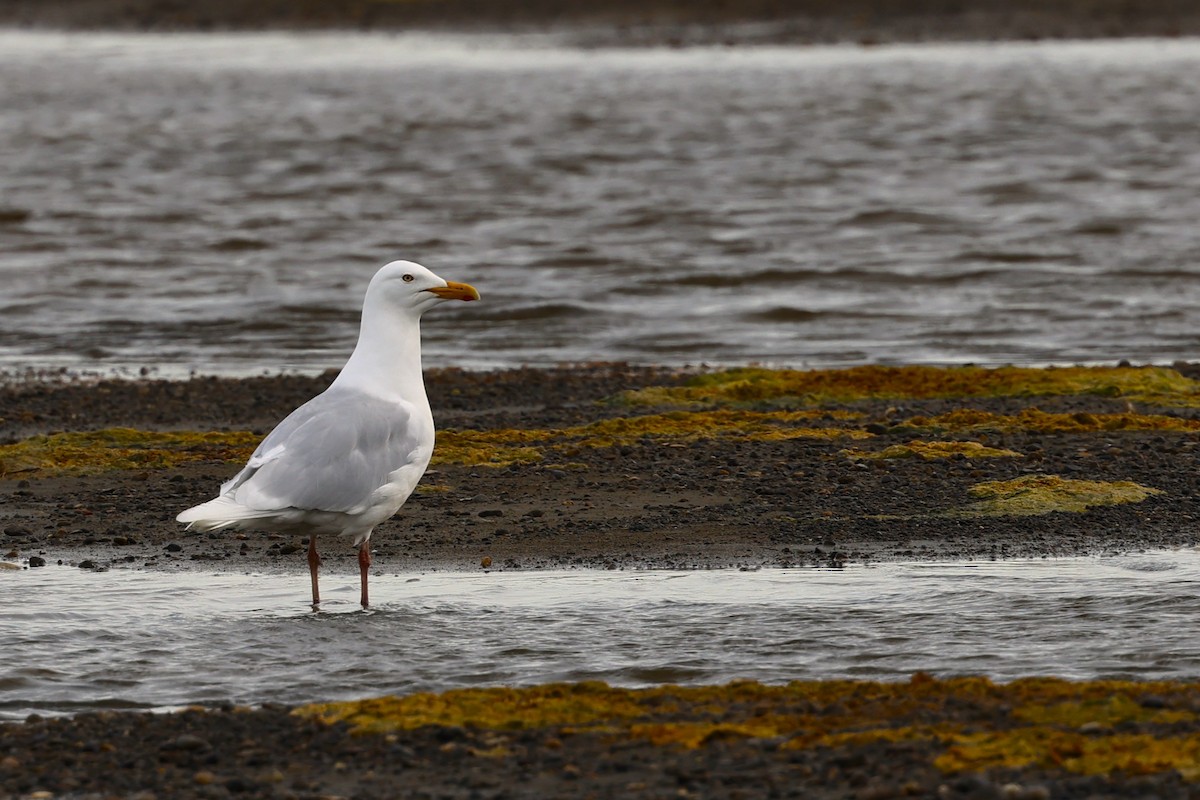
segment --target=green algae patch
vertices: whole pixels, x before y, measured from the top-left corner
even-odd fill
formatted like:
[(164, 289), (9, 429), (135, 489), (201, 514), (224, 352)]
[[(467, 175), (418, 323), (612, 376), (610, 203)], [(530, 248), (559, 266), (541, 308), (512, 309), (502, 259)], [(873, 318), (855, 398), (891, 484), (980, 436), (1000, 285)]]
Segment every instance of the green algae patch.
[(716, 410), (699, 412), (679, 411), (599, 420), (595, 422), (558, 429), (451, 430), (439, 432), (432, 463), (499, 467), (519, 463), (541, 462), (552, 452), (570, 455), (582, 448), (604, 448), (633, 444), (648, 440), (666, 443), (680, 443), (720, 437), (745, 440), (782, 441), (800, 438), (869, 438), (870, 434), (861, 429), (827, 424), (861, 419), (859, 414), (841, 411), (773, 411)]
[[(67, 433), (31, 437), (13, 444), (0, 446), (0, 477), (23, 475), (92, 474), (114, 470), (163, 469), (187, 462), (206, 461), (245, 462), (263, 437), (247, 431), (223, 432), (152, 432), (121, 428), (95, 431)], [(534, 462), (541, 459), (541, 449), (521, 443), (546, 437), (545, 432), (513, 430), (495, 431), (439, 431), (432, 463), (450, 463), (471, 466), (505, 466), (509, 464)]]
[[(431, 463), (495, 467), (542, 462), (551, 454), (568, 456), (582, 448), (596, 449), (633, 444), (648, 440), (669, 443), (679, 443), (721, 437), (746, 440), (787, 440), (801, 438), (868, 438), (870, 434), (861, 429), (829, 424), (861, 419), (860, 415), (841, 411), (770, 411), (715, 410), (703, 412), (678, 411), (656, 414), (614, 418), (564, 428), (534, 429), (447, 430), (439, 431)], [(581, 464), (573, 464), (570, 468), (587, 468)], [(826, 423), (822, 425), (804, 424), (814, 422)]]
[(944, 772), (980, 771), (999, 768), (1026, 768), (1059, 769), (1089, 775), (1121, 773), (1141, 776), (1175, 770), (1186, 780), (1194, 782), (1200, 779), (1200, 736), (1159, 737), (1149, 734), (1120, 734), (1096, 736), (1076, 732), (1042, 728), (1024, 728), (1000, 732), (979, 733), (963, 737), (933, 763)]
[(470, 466), (482, 466), (501, 467), (517, 463), (532, 463), (542, 460), (541, 448), (530, 444), (544, 438), (547, 432), (534, 430), (503, 429), (486, 431), (466, 430), (438, 431), (431, 464), (456, 464)]
[(1046, 368), (1002, 367), (863, 366), (837, 370), (772, 370), (760, 368), (743, 368), (697, 375), (681, 387), (655, 386), (618, 394), (616, 401), (634, 405), (691, 407), (701, 406), (814, 405), (876, 399), (906, 399), (1079, 395), (1116, 397), (1161, 406), (1194, 407), (1200, 405), (1200, 384), (1167, 367), (1076, 367)]
[(32, 437), (13, 444), (0, 446), (0, 477), (29, 474), (96, 473), (112, 470), (164, 469), (186, 462), (217, 460), (222, 461), (242, 461), (249, 457), (261, 437), (248, 432), (152, 432), (123, 428), (113, 428), (96, 431), (64, 433)]
[(1200, 780), (1200, 740), (1194, 708), (1200, 685), (1170, 682), (1072, 681), (1054, 678), (1028, 678), (1001, 685), (981, 677), (938, 679), (918, 673), (909, 682), (834, 681), (797, 681), (782, 685), (739, 682), (715, 686), (665, 686), (627, 690), (596, 682), (513, 688), (468, 689), (306, 706), (292, 713), (331, 724), (342, 723), (358, 734), (390, 734), (434, 725), (485, 732), (486, 750), (469, 750), (474, 755), (503, 758), (516, 731), (540, 731), (557, 741), (571, 734), (589, 734), (663, 747), (695, 749), (733, 740), (772, 739), (783, 750), (828, 748), (848, 751), (876, 743), (925, 743), (931, 764), (948, 773), (1032, 767), (1088, 774), (1150, 774), (1175, 769), (1189, 781)]
[[(668, 443), (683, 443), (704, 438), (724, 437), (747, 440), (787, 440), (799, 438), (865, 438), (871, 435), (860, 429), (829, 424), (860, 419), (850, 412), (717, 410), (706, 412), (677, 412), (610, 419), (559, 429), (439, 430), (431, 463), (494, 467), (543, 462), (549, 453), (569, 455), (581, 448), (603, 448), (650, 440)], [(0, 477), (19, 474), (97, 473), (110, 470), (167, 468), (184, 462), (215, 460), (243, 463), (263, 437), (249, 432), (152, 432), (116, 428), (97, 431), (38, 436), (0, 447)], [(586, 469), (586, 465), (570, 462), (563, 468)]]
[(865, 438), (871, 435), (858, 428), (807, 426), (798, 424), (818, 420), (854, 421), (860, 416), (847, 412), (803, 411), (760, 412), (735, 410), (718, 410), (702, 412), (678, 411), (658, 414), (607, 419), (561, 431), (562, 436), (573, 440), (576, 445), (588, 447), (607, 447), (633, 443), (645, 438), (658, 438), (679, 441), (689, 441), (704, 438), (726, 437), (750, 440), (784, 440), (798, 438)]
[(1021, 453), (1012, 450), (988, 447), (980, 443), (971, 441), (931, 441), (912, 440), (906, 443), (893, 445), (878, 451), (867, 451), (856, 449), (847, 449), (840, 452), (851, 459), (870, 459), (879, 460), (913, 458), (931, 460), (943, 458), (961, 457), (972, 459), (1022, 457)]
[[(1059, 769), (1082, 774), (1149, 774), (1177, 770), (1186, 781), (1200, 781), (1200, 739), (1195, 729), (1197, 717), (1193, 709), (1200, 685), (1169, 682), (1090, 681), (1074, 682), (1056, 678), (1028, 678), (997, 687), (1000, 692), (992, 697), (1015, 708), (1005, 720), (985, 726), (998, 729), (954, 733), (940, 738), (950, 746), (933, 761), (943, 772), (977, 772), (1000, 768), (1024, 768)], [(1131, 730), (1143, 726), (1154, 726), (1154, 733)]]
[[(453, 690), (438, 694), (421, 694), (304, 706), (293, 713), (330, 723), (345, 722), (357, 733), (379, 733), (437, 725), (493, 730), (516, 730), (547, 727), (567, 727), (573, 730), (621, 731), (630, 736), (636, 731), (656, 741), (695, 745), (717, 730), (734, 735), (780, 735), (814, 723), (813, 705), (837, 708), (836, 725), (858, 725), (875, 714), (883, 703), (895, 702), (909, 707), (915, 701), (897, 684), (839, 681), (815, 681), (773, 686), (750, 682), (694, 687), (664, 686), (647, 689), (624, 689), (597, 682), (546, 685), (524, 688), (490, 688)], [(849, 707), (842, 706), (853, 695)]]
[(1195, 720), (1196, 716), (1191, 711), (1148, 707), (1137, 702), (1126, 694), (1117, 692), (1107, 695), (1067, 701), (1050, 705), (1033, 704), (1020, 707), (1013, 713), (1016, 719), (1034, 724), (1079, 727), (1086, 725), (1108, 727), (1123, 723), (1171, 724)]
[(998, 414), (967, 407), (931, 417), (918, 416), (905, 421), (905, 427), (929, 430), (936, 433), (999, 432), (1021, 431), (1043, 433), (1085, 433), (1131, 431), (1158, 431), (1187, 432), (1200, 431), (1200, 420), (1172, 416), (1129, 413), (1114, 414), (1070, 413), (1049, 413), (1036, 409), (1026, 409), (1014, 415)]
[(1140, 502), (1163, 491), (1128, 481), (1109, 482), (1067, 479), (1052, 475), (1032, 475), (1006, 481), (994, 481), (977, 484), (970, 488), (969, 493), (980, 500), (968, 509), (969, 514), (988, 516), (1015, 515), (1038, 515), (1057, 511), (1083, 512), (1092, 507)]
[(623, 690), (615, 690), (602, 683), (584, 683), (575, 684), (554, 684), (518, 689), (502, 687), (454, 690), (439, 694), (426, 693), (306, 706), (295, 711), (299, 716), (314, 717), (326, 723), (345, 722), (357, 733), (377, 733), (414, 729), (427, 726), (450, 726), (497, 730), (516, 730), (554, 726), (583, 726), (635, 717), (643, 713), (635, 695)]

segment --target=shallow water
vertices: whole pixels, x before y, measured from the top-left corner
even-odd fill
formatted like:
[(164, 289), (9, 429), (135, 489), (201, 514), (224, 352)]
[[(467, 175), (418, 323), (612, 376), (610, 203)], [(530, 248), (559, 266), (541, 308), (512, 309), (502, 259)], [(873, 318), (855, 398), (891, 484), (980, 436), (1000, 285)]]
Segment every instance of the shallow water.
[(357, 577), (326, 575), (322, 612), (313, 613), (305, 600), (308, 576), (118, 570), (96, 573), (61, 566), (1, 573), (0, 719), (101, 708), (165, 708), (194, 702), (293, 703), (471, 686), (599, 679), (618, 685), (717, 682), (746, 677), (768, 682), (837, 677), (901, 680), (920, 669), (939, 675), (982, 674), (1002, 681), (1032, 674), (1074, 678), (1199, 679), (1200, 551), (1181, 551), (1127, 556), (970, 563), (889, 564), (831, 569), (689, 572), (621, 572), (585, 571), (384, 575), (373, 579), (374, 608), (364, 613), (357, 605)]
[(133, 35), (0, 32), (0, 370), (53, 366), (237, 373), (339, 367), (352, 344), (362, 289), (375, 266), (402, 255), (480, 287), (485, 303), (441, 308), (426, 319), (427, 363), (482, 367), (609, 359), (664, 363), (1051, 362), (1193, 358), (1200, 321), (1200, 157), (1200, 40), (721, 50), (583, 51), (519, 39), (333, 35)]

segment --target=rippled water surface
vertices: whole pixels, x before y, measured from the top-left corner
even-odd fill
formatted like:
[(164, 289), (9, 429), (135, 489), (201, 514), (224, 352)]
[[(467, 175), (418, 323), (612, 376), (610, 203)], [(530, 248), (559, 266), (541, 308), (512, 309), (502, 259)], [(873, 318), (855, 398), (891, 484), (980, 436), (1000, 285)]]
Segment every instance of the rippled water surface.
[(1200, 42), (1194, 40), (905, 47), (583, 52), (514, 40), (329, 35), (185, 36), (9, 34), (0, 40), (0, 369), (60, 365), (103, 370), (151, 366), (170, 374), (338, 367), (353, 341), (360, 295), (374, 267), (397, 256), (412, 257), (481, 289), (486, 303), (437, 310), (426, 324), (428, 362), (481, 367), (601, 359), (673, 363), (1024, 362), (1194, 358), (1200, 321)]
[(98, 573), (63, 567), (0, 572), (0, 643), (0, 718), (102, 707), (167, 707), (194, 702), (290, 703), (470, 686), (598, 679), (619, 685), (714, 682), (746, 677), (768, 682), (841, 677), (900, 680), (921, 669), (940, 675), (981, 674), (1004, 680), (1027, 675), (1056, 675), (1074, 678), (1199, 679), (1200, 552), (1183, 551), (1134, 556), (951, 564), (893, 564), (829, 571), (816, 569), (700, 572), (558, 572), (391, 575), (373, 579), (374, 608), (364, 613), (357, 605), (357, 577), (326, 575), (323, 611), (314, 614), (305, 601), (308, 576), (116, 570)]

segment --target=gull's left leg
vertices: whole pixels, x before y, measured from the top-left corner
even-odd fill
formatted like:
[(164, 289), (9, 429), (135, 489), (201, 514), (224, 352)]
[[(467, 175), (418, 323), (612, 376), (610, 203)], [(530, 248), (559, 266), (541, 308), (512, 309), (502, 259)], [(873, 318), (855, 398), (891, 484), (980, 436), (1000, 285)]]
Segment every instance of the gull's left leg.
[(359, 545), (358, 552), (358, 560), (360, 569), (361, 583), (361, 604), (364, 608), (368, 607), (368, 574), (372, 561), (370, 550), (370, 540), (368, 538)]
[(318, 605), (320, 601), (318, 583), (318, 568), (321, 562), (316, 546), (316, 534), (312, 533), (310, 536), (307, 559), (310, 570), (312, 594), (312, 603), (315, 609)]

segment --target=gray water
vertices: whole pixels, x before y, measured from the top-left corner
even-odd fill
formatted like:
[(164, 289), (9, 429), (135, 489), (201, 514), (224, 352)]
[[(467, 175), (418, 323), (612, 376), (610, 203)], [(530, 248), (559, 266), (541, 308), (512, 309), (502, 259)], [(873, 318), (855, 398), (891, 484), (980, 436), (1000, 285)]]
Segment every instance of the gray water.
[(919, 669), (939, 675), (984, 674), (998, 680), (1046, 674), (1071, 678), (1200, 679), (1200, 552), (1190, 550), (1139, 555), (1007, 562), (890, 564), (832, 569), (691, 572), (619, 572), (587, 571), (400, 574), (373, 578), (374, 607), (365, 613), (357, 604), (357, 576), (325, 575), (322, 610), (315, 614), (306, 602), (307, 575), (112, 570), (99, 573), (63, 567), (0, 572), (0, 719), (101, 708), (167, 708), (195, 702), (294, 703), (463, 687), (597, 679), (616, 685), (719, 682), (745, 677), (767, 682), (823, 678), (903, 680)]
[(1196, 357), (1200, 310), (1200, 40), (668, 51), (572, 50), (544, 40), (366, 35), (131, 35), (0, 32), (0, 367), (236, 373), (339, 367), (352, 344), (361, 292), (376, 266), (406, 256), (481, 289), (485, 303), (440, 308), (426, 319), (426, 363), (482, 367), (614, 359), (661, 363), (836, 365), (863, 363), (1158, 361)]

